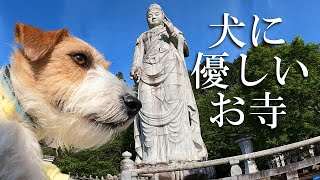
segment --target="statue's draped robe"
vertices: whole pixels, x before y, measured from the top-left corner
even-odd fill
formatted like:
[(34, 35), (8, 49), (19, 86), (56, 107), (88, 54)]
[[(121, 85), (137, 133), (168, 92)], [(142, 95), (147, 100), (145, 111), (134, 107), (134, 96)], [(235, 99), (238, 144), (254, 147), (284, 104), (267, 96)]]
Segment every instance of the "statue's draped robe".
[(177, 36), (178, 43), (174, 45), (164, 26), (158, 26), (141, 34), (136, 43), (133, 66), (141, 69), (140, 80), (138, 90), (138, 99), (142, 102), (142, 107), (134, 123), (134, 130), (135, 146), (137, 154), (137, 161), (152, 162), (160, 162), (172, 160), (177, 161), (181, 160), (185, 161), (196, 160), (202, 160), (207, 158), (207, 151), (205, 146), (201, 137), (198, 111), (196, 105), (184, 59), (183, 48), (186, 43), (182, 33), (176, 28), (174, 29)]

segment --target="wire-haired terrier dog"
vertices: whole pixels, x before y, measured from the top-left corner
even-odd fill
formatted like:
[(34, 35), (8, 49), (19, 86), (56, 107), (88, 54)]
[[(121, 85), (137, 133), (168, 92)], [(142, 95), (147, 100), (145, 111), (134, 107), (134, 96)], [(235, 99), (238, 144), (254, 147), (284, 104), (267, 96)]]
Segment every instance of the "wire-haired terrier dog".
[(2, 69), (1, 74), (0, 99), (0, 179), (27, 179), (34, 180), (47, 179), (42, 166), (41, 151), (38, 141), (42, 141), (49, 145), (69, 149), (76, 149), (80, 150), (99, 147), (108, 141), (114, 132), (122, 131), (131, 123), (134, 116), (141, 108), (141, 104), (132, 94), (125, 84), (115, 76), (107, 71), (110, 65), (98, 51), (87, 43), (75, 37), (70, 36), (66, 29), (54, 31), (44, 31), (29, 25), (18, 23), (15, 28), (15, 42), (21, 45), (13, 53), (11, 59), (11, 65)]

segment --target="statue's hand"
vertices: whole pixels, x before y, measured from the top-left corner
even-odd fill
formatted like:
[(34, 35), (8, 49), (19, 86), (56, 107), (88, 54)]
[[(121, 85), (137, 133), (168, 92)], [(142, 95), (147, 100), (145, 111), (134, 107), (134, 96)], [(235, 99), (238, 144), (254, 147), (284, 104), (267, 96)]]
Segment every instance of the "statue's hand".
[(166, 17), (168, 16), (164, 16), (163, 21), (162, 21), (164, 24), (170, 36), (171, 34), (171, 37), (174, 33), (175, 35), (174, 31), (174, 27), (170, 20)]
[(163, 21), (164, 25), (168, 27), (169, 25), (170, 27), (170, 23), (172, 25), (171, 21), (169, 20), (167, 16), (164, 16)]
[(137, 82), (139, 81), (139, 79), (141, 72), (140, 68), (136, 67), (132, 67), (130, 74), (130, 78)]
[(173, 32), (173, 34), (172, 32), (170, 36), (175, 38), (179, 35), (175, 32)]

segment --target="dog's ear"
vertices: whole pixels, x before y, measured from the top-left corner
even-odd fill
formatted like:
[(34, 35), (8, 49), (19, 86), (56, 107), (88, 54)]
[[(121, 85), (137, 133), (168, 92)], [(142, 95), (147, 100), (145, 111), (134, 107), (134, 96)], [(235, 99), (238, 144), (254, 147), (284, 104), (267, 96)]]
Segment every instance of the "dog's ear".
[(69, 35), (68, 31), (67, 29), (63, 29), (55, 31), (44, 31), (35, 27), (21, 23), (17, 23), (15, 27), (15, 41), (17, 44), (21, 44), (23, 51), (28, 58), (32, 61), (36, 61), (36, 60), (40, 59), (57, 44), (62, 41), (63, 37), (68, 37)]

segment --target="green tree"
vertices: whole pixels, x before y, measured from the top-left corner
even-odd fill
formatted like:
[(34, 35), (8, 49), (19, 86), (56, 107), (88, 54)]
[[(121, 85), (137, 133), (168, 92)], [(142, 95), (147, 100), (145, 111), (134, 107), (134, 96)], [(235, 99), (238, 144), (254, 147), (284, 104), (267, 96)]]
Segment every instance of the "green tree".
[(115, 136), (110, 142), (103, 146), (97, 149), (93, 150), (86, 150), (78, 152), (66, 151), (57, 150), (45, 147), (42, 148), (45, 155), (52, 155), (56, 157), (54, 163), (60, 168), (62, 172), (66, 173), (70, 172), (73, 176), (77, 174), (81, 176), (83, 175), (104, 176), (107, 174), (117, 175), (120, 171), (120, 162), (122, 159), (122, 153), (126, 151), (134, 152), (133, 128), (132, 124), (126, 131)]
[[(262, 42), (258, 47), (251, 47), (247, 53), (247, 60), (245, 72), (246, 79), (249, 81), (255, 81), (268, 74), (266, 78), (259, 84), (253, 87), (244, 86), (240, 80), (241, 58), (238, 58), (232, 63), (225, 64), (230, 68), (227, 78), (224, 78), (224, 83), (230, 85), (227, 90), (223, 90), (215, 88), (204, 90), (204, 93), (199, 90), (195, 90), (200, 117), (203, 138), (207, 146), (209, 154), (209, 159), (215, 159), (237, 155), (241, 153), (239, 146), (235, 142), (239, 135), (246, 133), (251, 133), (255, 135), (254, 144), (254, 150), (257, 151), (295, 142), (320, 135), (320, 117), (319, 113), (320, 95), (320, 45), (311, 43), (307, 45), (299, 36), (293, 40), (291, 44), (285, 44), (278, 46), (272, 46)], [(264, 105), (252, 99), (263, 99), (265, 92), (270, 92), (273, 99), (281, 96), (283, 100), (272, 105), (279, 105), (282, 101), (286, 106), (285, 111), (287, 115), (278, 115), (278, 124), (277, 128), (273, 129), (266, 125), (262, 125), (256, 115), (251, 115), (250, 112), (271, 112), (265, 110), (249, 108), (250, 106), (259, 105)], [(219, 98), (217, 94), (219, 92), (225, 95), (225, 99), (230, 99), (232, 103), (224, 106), (224, 110), (235, 108), (241, 109), (245, 116), (244, 122), (239, 126), (231, 126), (225, 119), (223, 127), (218, 127), (217, 123), (212, 124), (209, 119), (219, 114), (218, 107), (211, 106), (211, 102), (218, 102)], [(281, 59), (281, 77), (290, 66), (290, 69), (283, 86), (278, 83), (276, 77), (276, 66), (275, 55)], [(245, 102), (245, 106), (233, 106), (233, 96), (242, 98)], [(300, 67), (297, 62), (297, 60), (303, 63), (307, 68), (309, 72), (309, 76), (304, 78)], [(223, 176), (227, 175), (229, 168), (222, 167), (217, 167), (217, 174)], [(237, 120), (238, 114), (225, 114), (225, 117)], [(264, 115), (268, 125), (271, 122), (271, 115)]]
[[(320, 127), (319, 129), (320, 117), (317, 108), (319, 106), (320, 98), (319, 100), (320, 75), (319, 71), (320, 57), (319, 45), (315, 44), (305, 44), (302, 38), (298, 37), (293, 40), (291, 44), (286, 44), (279, 46), (272, 46), (265, 44), (261, 44), (255, 48), (250, 48), (247, 54), (246, 75), (247, 80), (253, 81), (258, 79), (267, 74), (269, 75), (258, 85), (254, 87), (247, 87), (242, 84), (236, 88), (244, 99), (246, 103), (243, 109), (246, 115), (247, 127), (251, 127), (251, 131), (257, 135), (256, 148), (260, 150), (298, 141), (315, 136), (320, 134)], [(283, 102), (286, 106), (286, 115), (278, 115), (278, 125), (276, 129), (271, 129), (265, 125), (261, 125), (260, 121), (254, 116), (250, 114), (253, 110), (248, 106), (259, 105), (263, 104), (252, 100), (259, 98), (264, 98), (264, 92), (270, 92), (272, 98), (276, 98), (280, 96), (283, 98)], [(276, 68), (275, 55), (281, 59), (281, 77), (290, 66), (289, 72), (285, 80), (285, 85), (280, 85), (276, 78)], [(302, 62), (308, 68), (309, 74), (308, 78), (303, 77), (301, 68), (296, 61)], [(265, 118), (267, 123), (271, 123), (270, 116)], [(234, 63), (239, 63), (240, 59), (237, 59)], [(259, 112), (268, 112), (261, 110), (260, 108)]]

